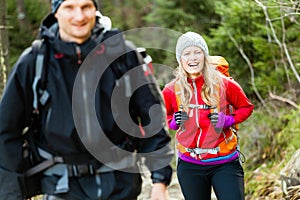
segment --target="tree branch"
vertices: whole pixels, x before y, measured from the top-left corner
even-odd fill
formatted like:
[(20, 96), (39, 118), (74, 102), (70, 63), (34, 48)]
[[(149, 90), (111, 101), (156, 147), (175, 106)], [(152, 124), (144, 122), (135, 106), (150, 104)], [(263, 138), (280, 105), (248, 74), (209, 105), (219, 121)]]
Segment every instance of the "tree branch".
[(253, 67), (249, 59), (241, 47), (240, 48), (237, 42), (230, 33), (229, 36), (231, 40), (234, 44), (239, 52), (242, 56), (246, 62), (250, 70), (251, 76), (251, 83), (254, 91), (260, 101), (263, 105), (264, 106), (266, 107), (266, 103), (265, 102), (258, 91), (256, 87), (254, 78), (255, 76), (254, 77), (254, 72)]
[(272, 94), (274, 93), (269, 92), (269, 96), (273, 99), (281, 101), (285, 103), (287, 103), (294, 107), (295, 108), (299, 110), (300, 110), (300, 108), (296, 103), (289, 99)]
[(278, 45), (281, 51), (284, 52), (290, 66), (298, 82), (299, 84), (300, 82), (300, 76), (297, 71), (291, 59), (286, 45), (285, 42), (281, 43), (280, 42), (276, 34), (276, 32), (274, 28), (270, 18), (268, 14), (267, 7), (262, 4), (259, 0), (255, 0), (255, 1), (262, 9), (265, 15), (267, 23), (270, 28), (272, 32), (273, 37), (275, 41)]

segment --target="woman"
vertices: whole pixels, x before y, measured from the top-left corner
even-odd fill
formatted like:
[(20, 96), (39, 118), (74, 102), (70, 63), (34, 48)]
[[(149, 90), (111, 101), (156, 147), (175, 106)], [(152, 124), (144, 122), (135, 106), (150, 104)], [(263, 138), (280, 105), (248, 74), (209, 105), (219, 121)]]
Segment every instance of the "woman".
[[(251, 114), (254, 108), (253, 104), (248, 99), (240, 86), (233, 80), (223, 75), (210, 65), (209, 51), (206, 42), (199, 34), (192, 32), (188, 32), (179, 37), (176, 47), (176, 58), (179, 65), (175, 72), (175, 79), (166, 85), (162, 92), (164, 97), (167, 113), (167, 119), (170, 129), (177, 130), (176, 139), (178, 154), (178, 159), (177, 172), (180, 185), (184, 196), (186, 200), (207, 200), (211, 199), (211, 187), (213, 187), (216, 195), (219, 200), (239, 200), (244, 199), (244, 174), (243, 169), (239, 161), (239, 154), (237, 137), (233, 130), (234, 126), (246, 120)], [(229, 106), (234, 107), (234, 111), (230, 111)]]

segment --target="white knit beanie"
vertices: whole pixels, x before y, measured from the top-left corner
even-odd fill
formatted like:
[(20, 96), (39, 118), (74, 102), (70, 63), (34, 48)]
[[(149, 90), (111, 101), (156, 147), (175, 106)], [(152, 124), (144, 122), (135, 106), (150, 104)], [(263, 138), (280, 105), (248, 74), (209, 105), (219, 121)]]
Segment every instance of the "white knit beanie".
[(180, 63), (180, 58), (182, 53), (184, 49), (188, 47), (195, 46), (200, 47), (208, 56), (209, 54), (208, 46), (203, 38), (203, 37), (198, 34), (194, 32), (187, 32), (179, 37), (177, 41), (176, 48), (176, 58), (178, 63)]

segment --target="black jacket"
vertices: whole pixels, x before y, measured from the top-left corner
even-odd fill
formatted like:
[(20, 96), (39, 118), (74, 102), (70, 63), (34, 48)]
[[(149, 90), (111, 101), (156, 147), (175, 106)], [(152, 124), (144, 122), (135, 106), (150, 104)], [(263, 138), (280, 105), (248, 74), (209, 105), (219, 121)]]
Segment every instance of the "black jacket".
[[(97, 50), (92, 51), (102, 40), (108, 37), (111, 32), (103, 34), (103, 29), (97, 23), (90, 39), (81, 45), (71, 42), (65, 42), (59, 39), (56, 21), (51, 14), (43, 23), (41, 27), (40, 36), (47, 43), (48, 53), (47, 60), (48, 66), (46, 90), (50, 93), (50, 98), (46, 105), (41, 108), (40, 132), (36, 139), (39, 146), (54, 155), (86, 155), (88, 159), (93, 158), (82, 141), (82, 135), (78, 134), (74, 119), (74, 112), (79, 107), (76, 117), (85, 119), (84, 113), (80, 117), (81, 105), (80, 100), (71, 99), (73, 95), (79, 94), (72, 91), (78, 72), (82, 67), (83, 60), (88, 75), (93, 75), (93, 68), (89, 70), (89, 67), (105, 66), (106, 61), (100, 56), (91, 62), (85, 61), (86, 57), (92, 58)], [(139, 65), (139, 60), (134, 51), (131, 51), (114, 60), (99, 79), (96, 89), (89, 98), (94, 100), (97, 120), (105, 135), (115, 144), (119, 146), (124, 146), (124, 141), (130, 141), (129, 151), (137, 151), (141, 153), (148, 153), (163, 148), (170, 142), (170, 138), (164, 126), (164, 115), (150, 120), (149, 113), (150, 108), (155, 105), (163, 106), (159, 89), (152, 83), (140, 87), (132, 92), (129, 103), (128, 116), (117, 112), (123, 107), (121, 99), (112, 100), (113, 91), (119, 84), (119, 71), (120, 62), (126, 62), (129, 69)], [(10, 173), (21, 171), (22, 162), (22, 146), (23, 142), (22, 133), (23, 129), (29, 125), (33, 108), (32, 104), (33, 98), (32, 85), (34, 77), (35, 58), (32, 48), (28, 48), (22, 54), (15, 65), (11, 73), (1, 100), (0, 109), (0, 177), (6, 176)], [(170, 182), (172, 170), (169, 165), (160, 169), (153, 168), (153, 162), (152, 157), (159, 156), (164, 159), (170, 160), (172, 156), (171, 148), (165, 148), (164, 152), (153, 153), (146, 162), (152, 171), (160, 174), (165, 178), (165, 182)], [(145, 128), (145, 137), (133, 126), (130, 134), (126, 134), (117, 124), (115, 118), (124, 119), (125, 123), (132, 121), (136, 123), (140, 122)], [(1, 184), (0, 194), (7, 199), (18, 199), (20, 192), (16, 184), (6, 185)], [(153, 77), (142, 70), (136, 70), (131, 77), (131, 83), (135, 82), (153, 80)], [(154, 121), (160, 123), (161, 127), (156, 133), (149, 133), (153, 129), (146, 127)], [(104, 147), (104, 151), (109, 149), (109, 145)], [(75, 86), (74, 90), (83, 89)], [(82, 102), (82, 107), (84, 107), (87, 102)], [(126, 91), (120, 90), (122, 95)], [(131, 137), (132, 133), (135, 139)]]

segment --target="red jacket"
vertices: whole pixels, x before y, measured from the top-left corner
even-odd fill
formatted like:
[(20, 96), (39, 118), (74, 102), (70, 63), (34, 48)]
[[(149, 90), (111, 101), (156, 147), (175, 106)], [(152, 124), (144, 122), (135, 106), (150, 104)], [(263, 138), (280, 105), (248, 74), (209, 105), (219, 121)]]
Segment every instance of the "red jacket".
[[(179, 128), (176, 134), (177, 141), (183, 146), (187, 148), (203, 148), (208, 149), (217, 147), (224, 139), (224, 135), (216, 132), (208, 116), (210, 113), (210, 109), (206, 109), (190, 108), (188, 113), (189, 119), (184, 123), (185, 131)], [(226, 77), (223, 78), (225, 92), (221, 93), (222, 95), (220, 99), (220, 110), (228, 115), (231, 114), (234, 116), (235, 124), (245, 121), (251, 114), (254, 108), (253, 104), (249, 100), (238, 83)], [(174, 113), (178, 111), (178, 106), (176, 101), (175, 88), (174, 86), (175, 82), (174, 80), (166, 85), (162, 92), (166, 106), (167, 118), (168, 123), (170, 124)], [(205, 104), (201, 97), (201, 89), (204, 83), (203, 77), (202, 76), (193, 80), (191, 79), (188, 80), (193, 89), (193, 96), (190, 104), (195, 105), (205, 105)], [(220, 156), (224, 156), (226, 155), (214, 154), (215, 155), (208, 154), (201, 158), (214, 158)], [(230, 129), (222, 129), (227, 136), (230, 134)], [(234, 111), (230, 114), (229, 105), (233, 106)], [(227, 154), (233, 153), (231, 151)]]

